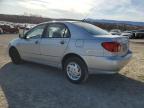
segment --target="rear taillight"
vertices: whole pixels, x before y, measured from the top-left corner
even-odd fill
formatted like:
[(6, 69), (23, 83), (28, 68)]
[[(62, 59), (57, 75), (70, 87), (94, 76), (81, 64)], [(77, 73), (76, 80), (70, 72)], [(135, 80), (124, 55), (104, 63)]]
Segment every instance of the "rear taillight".
[(120, 52), (121, 50), (121, 44), (117, 42), (103, 42), (102, 44), (103, 48), (107, 50), (107, 51), (114, 52)]

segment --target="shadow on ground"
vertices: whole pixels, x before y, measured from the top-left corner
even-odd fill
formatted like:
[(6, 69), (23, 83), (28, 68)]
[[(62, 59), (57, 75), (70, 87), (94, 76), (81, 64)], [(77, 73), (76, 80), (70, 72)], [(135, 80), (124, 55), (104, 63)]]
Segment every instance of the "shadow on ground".
[(10, 108), (89, 108), (93, 107), (98, 108), (143, 108), (144, 106), (144, 83), (128, 78), (119, 74), (120, 75), (98, 75), (90, 76), (88, 82), (80, 85), (76, 85), (72, 84), (66, 80), (64, 74), (59, 70), (46, 66), (30, 63), (19, 65), (15, 65), (11, 63), (9, 63), (5, 65), (0, 69), (0, 85), (6, 97), (9, 107)]

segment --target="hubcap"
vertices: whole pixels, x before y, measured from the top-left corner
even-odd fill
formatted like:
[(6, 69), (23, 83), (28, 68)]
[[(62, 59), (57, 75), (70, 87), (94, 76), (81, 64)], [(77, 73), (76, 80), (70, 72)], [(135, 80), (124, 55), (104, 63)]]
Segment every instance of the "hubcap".
[(71, 62), (67, 65), (66, 70), (68, 75), (70, 79), (74, 80), (78, 80), (81, 76), (81, 70), (80, 66), (76, 63), (75, 62)]

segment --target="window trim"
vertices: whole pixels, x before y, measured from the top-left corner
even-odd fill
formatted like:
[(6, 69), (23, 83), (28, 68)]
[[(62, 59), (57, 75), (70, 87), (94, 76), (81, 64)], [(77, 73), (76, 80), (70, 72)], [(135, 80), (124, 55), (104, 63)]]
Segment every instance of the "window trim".
[[(62, 38), (70, 38), (71, 37), (71, 33), (68, 27), (68, 26), (63, 23), (57, 22), (51, 22), (46, 24), (48, 25), (46, 26), (42, 36), (42, 38), (47, 38), (51, 39)], [(52, 24), (58, 24), (62, 25), (68, 30), (69, 36), (67, 37), (45, 37), (47, 30), (47, 28), (50, 27), (48, 26)]]

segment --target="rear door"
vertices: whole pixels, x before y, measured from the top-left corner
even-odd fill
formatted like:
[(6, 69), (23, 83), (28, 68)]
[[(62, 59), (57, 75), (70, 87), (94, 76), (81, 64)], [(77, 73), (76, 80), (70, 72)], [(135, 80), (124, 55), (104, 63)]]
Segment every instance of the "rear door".
[(64, 53), (65, 49), (66, 50), (69, 40), (70, 36), (70, 32), (67, 26), (62, 23), (49, 23), (45, 31), (45, 33), (43, 37), (42, 38), (40, 46), (41, 53), (43, 57), (43, 59), (45, 62), (46, 63), (53, 66), (57, 66), (60, 62), (61, 58)]

